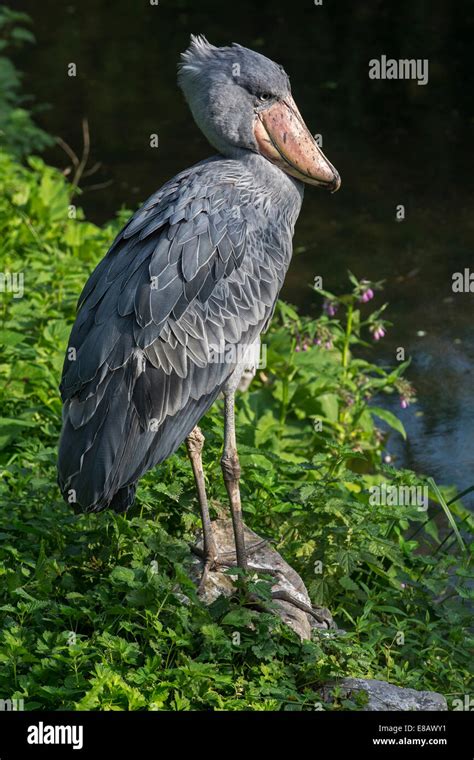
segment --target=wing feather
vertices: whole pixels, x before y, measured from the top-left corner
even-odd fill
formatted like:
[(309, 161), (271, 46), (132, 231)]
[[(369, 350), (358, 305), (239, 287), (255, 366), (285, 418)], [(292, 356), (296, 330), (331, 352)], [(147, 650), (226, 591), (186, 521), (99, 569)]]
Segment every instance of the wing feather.
[(79, 310), (68, 347), (76, 349), (74, 359), (66, 358), (61, 382), (64, 416), (58, 463), (60, 485), (64, 493), (74, 487), (79, 505), (86, 511), (96, 511), (118, 503), (122, 510), (133, 497), (135, 482), (145, 471), (173, 453), (217, 397), (235, 368), (235, 362), (215, 361), (216, 352), (243, 342), (253, 343), (269, 319), (291, 255), (291, 237), (283, 223), (281, 240), (270, 239), (268, 256), (257, 203), (253, 201), (252, 175), (236, 170), (236, 161), (218, 159), (204, 162), (178, 175), (149, 198), (123, 229), (86, 284), (79, 300)]

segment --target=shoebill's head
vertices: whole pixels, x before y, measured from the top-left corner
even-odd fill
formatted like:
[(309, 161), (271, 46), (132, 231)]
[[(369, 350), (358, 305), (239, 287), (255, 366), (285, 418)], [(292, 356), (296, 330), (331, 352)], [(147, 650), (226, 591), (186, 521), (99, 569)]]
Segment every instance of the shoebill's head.
[(260, 54), (236, 44), (226, 47), (214, 47), (202, 36), (192, 36), (190, 46), (182, 55), (178, 80), (197, 124), (209, 141), (221, 154), (231, 157), (241, 156), (243, 151), (256, 152), (288, 174), (308, 184), (325, 187), (334, 193), (340, 186), (340, 175), (324, 155), (306, 126), (291, 93), (289, 78), (282, 67)]

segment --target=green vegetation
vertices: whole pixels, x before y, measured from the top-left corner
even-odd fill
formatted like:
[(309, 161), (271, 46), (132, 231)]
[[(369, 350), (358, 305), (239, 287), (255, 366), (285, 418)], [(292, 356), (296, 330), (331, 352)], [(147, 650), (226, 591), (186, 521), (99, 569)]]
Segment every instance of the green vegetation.
[(54, 143), (52, 138), (34, 124), (29, 110), (25, 107), (31, 99), (21, 93), (21, 76), (9, 58), (2, 53), (34, 41), (34, 36), (26, 26), (30, 20), (26, 14), (1, 6), (0, 11), (0, 143), (2, 150), (6, 149), (18, 157), (22, 157), (33, 151), (41, 150)]
[[(364, 359), (371, 336), (384, 327), (381, 309), (371, 314), (363, 294), (379, 286), (351, 278), (351, 292), (338, 298), (326, 292), (324, 314), (317, 321), (302, 317), (281, 301), (266, 341), (267, 361), (247, 393), (239, 396), (238, 435), (243, 476), (242, 496), (247, 524), (270, 539), (305, 580), (314, 603), (329, 606), (341, 630), (317, 633), (313, 641), (302, 643), (273, 614), (257, 612), (245, 605), (245, 593), (204, 608), (188, 576), (190, 554), (187, 542), (199, 526), (195, 489), (184, 448), (140, 482), (137, 501), (129, 515), (75, 516), (62, 500), (56, 485), (55, 463), (61, 413), (58, 385), (65, 348), (81, 287), (126, 218), (126, 211), (103, 229), (85, 220), (82, 210), (71, 207), (71, 187), (59, 172), (31, 155), (23, 164), (11, 140), (0, 157), (0, 271), (24, 274), (24, 297), (6, 290), (1, 294), (0, 357), (0, 698), (23, 698), (27, 709), (312, 710), (321, 705), (318, 687), (330, 678), (342, 675), (385, 679), (402, 686), (440, 691), (451, 699), (468, 693), (470, 600), (468, 539), (473, 520), (453, 491), (437, 488), (433, 481), (381, 464), (386, 435), (377, 428), (380, 419), (398, 435), (405, 435), (400, 421), (380, 405), (381, 393), (398, 393), (407, 404), (413, 392), (402, 376), (405, 366), (387, 370)], [(219, 402), (204, 419), (206, 484), (214, 507), (227, 504), (219, 466), (222, 441), (222, 416)], [(412, 506), (371, 504), (371, 485), (427, 486), (431, 498), (429, 513)], [(359, 705), (341, 698), (324, 709), (354, 709)], [(13, 86), (9, 107), (16, 110), (18, 92)]]

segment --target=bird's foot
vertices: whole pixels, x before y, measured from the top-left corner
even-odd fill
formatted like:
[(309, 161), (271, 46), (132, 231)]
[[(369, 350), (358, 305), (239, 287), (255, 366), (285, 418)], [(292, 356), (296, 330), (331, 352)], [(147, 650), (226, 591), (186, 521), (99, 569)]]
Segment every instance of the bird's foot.
[[(230, 567), (237, 564), (235, 550), (225, 551), (221, 551), (210, 557), (206, 557), (206, 554), (200, 546), (191, 543), (189, 546), (192, 552), (205, 561), (205, 564), (209, 564), (209, 570), (215, 570), (222, 566), (223, 567)], [(262, 539), (246, 546), (245, 548), (247, 556), (251, 556), (256, 551), (268, 543), (266, 539)]]
[(272, 590), (271, 594), (272, 600), (278, 600), (287, 602), (301, 610), (321, 624), (323, 624), (329, 628), (332, 623), (332, 618), (328, 619), (327, 612), (322, 608), (315, 608), (294, 596), (289, 592), (283, 589)]
[[(235, 550), (229, 551), (213, 552), (212, 554), (208, 554), (199, 546), (195, 544), (190, 544), (190, 550), (203, 561), (203, 569), (198, 589), (198, 593), (202, 593), (205, 589), (207, 579), (210, 572), (217, 572), (221, 569), (233, 567), (237, 566), (236, 554)], [(246, 546), (246, 554), (251, 556), (253, 553), (267, 544), (266, 540), (262, 539)]]
[[(331, 616), (328, 617), (328, 611), (323, 608), (315, 608), (301, 599), (293, 595), (288, 591), (281, 588), (271, 589), (271, 601), (265, 600), (255, 594), (251, 594), (250, 600), (258, 607), (264, 611), (274, 611), (274, 605), (270, 605), (272, 600), (286, 602), (299, 609), (314, 619), (320, 624), (328, 628), (333, 627), (333, 622)], [(269, 569), (264, 571), (270, 575), (279, 576), (279, 572)]]

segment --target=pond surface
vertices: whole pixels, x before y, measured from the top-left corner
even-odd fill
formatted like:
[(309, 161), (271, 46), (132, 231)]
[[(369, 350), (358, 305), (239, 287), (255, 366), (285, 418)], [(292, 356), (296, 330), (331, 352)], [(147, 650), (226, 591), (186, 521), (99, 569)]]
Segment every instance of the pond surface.
[[(231, 3), (207, 1), (161, 0), (157, 6), (125, 0), (84, 0), (76, 2), (26, 0), (12, 4), (32, 15), (38, 45), (18, 53), (16, 63), (25, 73), (25, 90), (50, 107), (38, 113), (37, 121), (81, 153), (81, 117), (88, 117), (92, 144), (91, 164), (101, 162), (100, 170), (85, 180), (81, 202), (90, 218), (101, 223), (122, 206), (133, 208), (179, 170), (213, 153), (192, 121), (176, 85), (176, 62), (191, 33), (203, 33), (216, 45), (236, 41), (259, 50), (284, 65), (291, 78), (294, 96), (310, 128), (323, 136), (323, 149), (342, 175), (342, 189), (332, 197), (315, 188), (308, 188), (295, 239), (296, 254), (282, 296), (309, 312), (319, 308), (307, 284), (321, 274), (326, 288), (342, 293), (348, 268), (359, 277), (386, 280), (384, 293), (376, 298), (390, 301), (387, 315), (394, 325), (377, 349), (379, 361), (395, 363), (395, 347), (402, 346), (413, 361), (408, 374), (418, 393), (418, 405), (398, 411), (410, 435), (407, 445), (393, 436), (388, 447), (397, 465), (406, 465), (462, 489), (474, 483), (474, 390), (474, 294), (455, 294), (452, 290), (452, 274), (474, 266), (472, 194), (473, 160), (472, 139), (474, 90), (471, 71), (474, 12), (472, 3), (401, 0), (390, 8), (380, 2), (330, 3), (264, 1)], [(424, 86), (405, 80), (371, 80), (368, 76), (368, 60), (381, 57), (429, 59), (429, 82)], [(57, 147), (45, 157), (62, 168), (69, 162)], [(159, 149), (149, 148), (149, 135), (159, 135)], [(405, 206), (405, 221), (396, 221), (397, 205)], [(67, 65), (74, 61), (78, 76), (67, 77)]]

